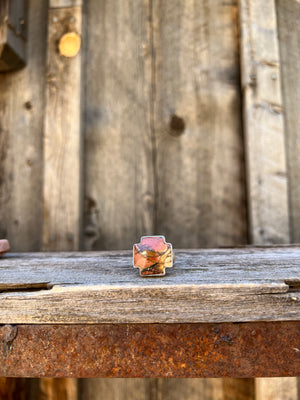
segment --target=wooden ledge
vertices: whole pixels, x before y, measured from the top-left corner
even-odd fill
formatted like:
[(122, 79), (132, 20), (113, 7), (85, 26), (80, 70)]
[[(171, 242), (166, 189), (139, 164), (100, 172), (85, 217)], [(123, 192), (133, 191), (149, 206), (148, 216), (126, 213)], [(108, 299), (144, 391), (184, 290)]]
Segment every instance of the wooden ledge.
[(190, 250), (176, 250), (176, 262), (174, 268), (168, 270), (164, 278), (142, 278), (132, 266), (132, 251), (97, 252), (8, 254), (0, 259), (0, 324), (51, 324), (148, 323), (213, 323), (259, 321), (300, 321), (300, 246), (284, 246), (282, 247)]
[(295, 376), (300, 374), (300, 272), (299, 267), (300, 247), (272, 247), (268, 248), (249, 248), (176, 251), (176, 263), (163, 278), (141, 278), (137, 269), (133, 269), (131, 252), (9, 254), (0, 259), (0, 323), (4, 325), (0, 329), (0, 376), (33, 377), (217, 377)]

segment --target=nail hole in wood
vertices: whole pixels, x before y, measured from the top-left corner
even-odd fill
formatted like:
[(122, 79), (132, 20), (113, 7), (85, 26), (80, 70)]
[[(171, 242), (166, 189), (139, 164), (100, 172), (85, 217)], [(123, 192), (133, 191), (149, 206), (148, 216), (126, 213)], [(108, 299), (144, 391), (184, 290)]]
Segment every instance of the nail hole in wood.
[(170, 125), (169, 123), (170, 129), (170, 133), (171, 135), (176, 137), (182, 135), (185, 129), (185, 123), (184, 119), (174, 114), (173, 114), (170, 119)]

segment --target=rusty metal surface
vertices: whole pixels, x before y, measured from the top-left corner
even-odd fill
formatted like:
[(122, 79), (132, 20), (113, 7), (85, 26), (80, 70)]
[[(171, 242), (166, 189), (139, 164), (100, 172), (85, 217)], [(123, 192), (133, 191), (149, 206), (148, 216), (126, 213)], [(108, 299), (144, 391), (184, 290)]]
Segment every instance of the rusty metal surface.
[(229, 376), (234, 377), (293, 376), (300, 375), (300, 322), (283, 322), (234, 323), (210, 324), (130, 324), (72, 325), (19, 325), (14, 327), (6, 325), (0, 328), (0, 376), (23, 377), (144, 377), (216, 377)]

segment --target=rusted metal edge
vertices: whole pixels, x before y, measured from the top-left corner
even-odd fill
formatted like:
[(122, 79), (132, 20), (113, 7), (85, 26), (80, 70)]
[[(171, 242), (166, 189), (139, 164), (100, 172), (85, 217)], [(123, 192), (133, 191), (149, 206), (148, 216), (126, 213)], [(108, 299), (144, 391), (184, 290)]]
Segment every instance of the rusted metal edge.
[(0, 328), (0, 376), (7, 377), (161, 377), (254, 377), (296, 376), (300, 374), (300, 322), (287, 321), (289, 322), (261, 322), (206, 324), (110, 324), (88, 325), (5, 325)]

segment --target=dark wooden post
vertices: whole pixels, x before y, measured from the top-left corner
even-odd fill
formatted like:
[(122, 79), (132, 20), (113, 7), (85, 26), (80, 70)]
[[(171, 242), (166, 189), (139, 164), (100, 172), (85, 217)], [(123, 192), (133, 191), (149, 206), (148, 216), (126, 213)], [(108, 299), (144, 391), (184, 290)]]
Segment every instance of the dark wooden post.
[(24, 66), (26, 61), (26, 0), (2, 0), (0, 4), (0, 71), (2, 72), (20, 68)]

